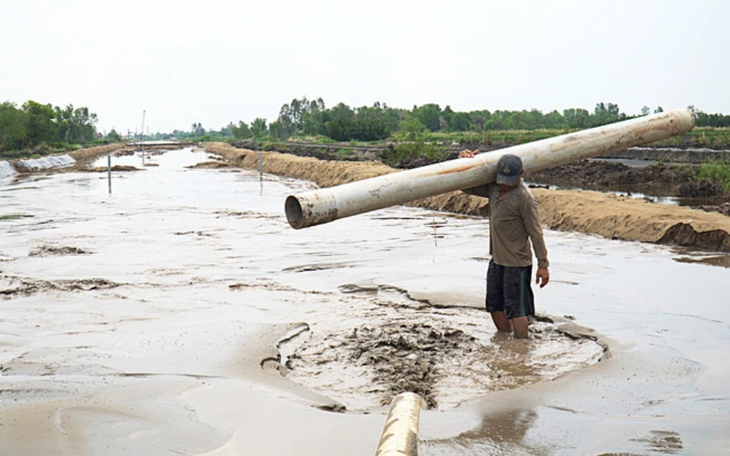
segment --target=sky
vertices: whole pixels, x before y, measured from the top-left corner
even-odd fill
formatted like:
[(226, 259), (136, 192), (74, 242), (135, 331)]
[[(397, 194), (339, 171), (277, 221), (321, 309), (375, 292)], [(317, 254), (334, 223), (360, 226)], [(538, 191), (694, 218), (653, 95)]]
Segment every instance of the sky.
[(29, 100), (56, 106), (85, 106), (98, 115), (97, 131), (141, 131), (144, 113), (144, 133), (188, 131), (195, 122), (212, 131), (240, 121), (248, 123), (259, 117), (275, 121), (282, 105), (296, 98), (323, 99), (328, 108), (342, 102), (354, 108), (382, 102), (392, 107), (408, 109), (432, 102), (456, 111), (537, 109), (546, 112), (571, 108), (593, 110), (597, 102), (614, 103), (626, 114), (639, 114), (643, 106), (667, 110), (692, 105), (703, 112), (730, 114), (730, 0), (517, 0), (507, 1), (485, 0), (418, 1), (292, 0), (0, 0), (0, 101), (21, 104)]

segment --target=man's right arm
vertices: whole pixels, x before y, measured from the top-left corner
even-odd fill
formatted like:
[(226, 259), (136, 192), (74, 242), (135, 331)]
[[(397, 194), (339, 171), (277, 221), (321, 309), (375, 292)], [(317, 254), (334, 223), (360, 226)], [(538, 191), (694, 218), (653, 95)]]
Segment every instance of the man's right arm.
[[(470, 188), (464, 189), (462, 191), (468, 194), (482, 197), (489, 198), (489, 184), (482, 185)], [(468, 150), (464, 150), (460, 152), (459, 158), (472, 158), (479, 153), (479, 150), (472, 151)]]
[(489, 184), (484, 184), (482, 185), (465, 189), (461, 190), (464, 192), (471, 195), (489, 198)]

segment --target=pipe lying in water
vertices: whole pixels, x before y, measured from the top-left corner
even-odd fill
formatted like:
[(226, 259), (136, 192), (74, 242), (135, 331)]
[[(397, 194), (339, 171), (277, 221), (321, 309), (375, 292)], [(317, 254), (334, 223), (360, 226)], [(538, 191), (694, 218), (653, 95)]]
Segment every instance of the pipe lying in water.
[(417, 456), (417, 440), (420, 414), (420, 410), (428, 408), (423, 398), (415, 393), (407, 392), (398, 395), (392, 400), (390, 408), (375, 456)]
[(509, 153), (520, 156), (526, 173), (554, 167), (675, 136), (690, 131), (694, 126), (694, 117), (688, 109), (678, 109), (511, 147), (488, 153), (482, 153), (471, 159), (456, 159), (423, 167), (289, 196), (285, 203), (286, 216), (292, 228), (299, 229), (329, 222), (338, 219), (452, 191), (461, 190), (493, 182), (496, 178), (496, 164), (500, 156)]

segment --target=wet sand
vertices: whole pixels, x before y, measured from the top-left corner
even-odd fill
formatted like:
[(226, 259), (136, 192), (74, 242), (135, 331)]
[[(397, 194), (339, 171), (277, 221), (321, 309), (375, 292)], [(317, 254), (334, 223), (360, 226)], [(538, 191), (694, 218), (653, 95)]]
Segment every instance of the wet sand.
[[(393, 380), (413, 381), (413, 376), (398, 377), (401, 371), (425, 373), (434, 408), (421, 414), (420, 454), (722, 454), (730, 445), (729, 386), (730, 318), (727, 313), (729, 269), (687, 262), (705, 256), (661, 246), (546, 230), (554, 282), (535, 293), (539, 312), (553, 321), (536, 322), (530, 342), (506, 340), (495, 334), (482, 307), (487, 246), (485, 220), (414, 208), (392, 208), (300, 231), (290, 229), (282, 212), (285, 195), (313, 187), (307, 182), (227, 168), (191, 169), (186, 167), (213, 158), (186, 150), (152, 157), (157, 166), (133, 173), (115, 173), (109, 197), (105, 175), (79, 173), (23, 177), (0, 185), (0, 307), (0, 448), (4, 454), (249, 454), (272, 455), (374, 454)], [(120, 157), (115, 164), (142, 166), (139, 157)], [(409, 369), (389, 369), (396, 358)]]

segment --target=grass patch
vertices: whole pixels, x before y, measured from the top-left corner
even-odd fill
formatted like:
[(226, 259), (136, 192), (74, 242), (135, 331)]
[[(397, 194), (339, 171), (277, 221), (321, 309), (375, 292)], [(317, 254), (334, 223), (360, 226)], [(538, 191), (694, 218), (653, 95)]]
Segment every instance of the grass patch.
[(727, 190), (730, 190), (730, 158), (726, 158), (722, 160), (718, 159), (711, 160), (702, 164), (696, 179), (699, 181), (707, 180), (716, 182), (721, 185)]
[(344, 160), (350, 157), (354, 154), (354, 152), (352, 148), (341, 148), (335, 153), (337, 160)]
[(287, 146), (284, 142), (276, 141), (268, 141), (261, 144), (261, 149), (265, 151), (271, 151), (288, 152), (289, 148)]

